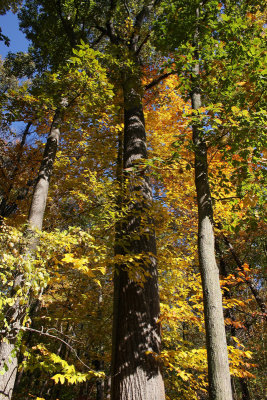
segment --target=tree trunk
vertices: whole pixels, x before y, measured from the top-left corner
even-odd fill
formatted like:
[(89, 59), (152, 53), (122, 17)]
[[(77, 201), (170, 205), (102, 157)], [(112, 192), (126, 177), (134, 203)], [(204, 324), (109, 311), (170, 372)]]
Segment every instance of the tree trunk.
[(228, 239), (225, 235), (223, 235), (224, 241), (230, 250), (232, 256), (235, 261), (237, 266), (244, 275), (245, 279), (245, 282), (250, 289), (258, 305), (258, 306), (262, 312), (265, 319), (267, 318), (267, 308), (265, 302), (260, 293), (256, 285), (253, 281), (248, 275), (247, 271), (244, 269), (243, 264), (234, 249), (232, 245)]
[(49, 134), (44, 152), (42, 161), (32, 199), (28, 220), (30, 229), (35, 230), (41, 230), (42, 228), (43, 221), (47, 198), (50, 178), (52, 174), (53, 166), (57, 150), (60, 134), (58, 125), (60, 121), (59, 114), (60, 113), (56, 112), (54, 120), (52, 124), (51, 129)]
[[(198, 212), (198, 245), (199, 261), (202, 280), (204, 303), (204, 307), (208, 361), (209, 393), (210, 400), (232, 400), (231, 382), (230, 377), (227, 347), (222, 302), (222, 297), (219, 279), (219, 271), (216, 263), (214, 243), (213, 220), (213, 211), (208, 176), (207, 150), (203, 132), (197, 124), (193, 124), (193, 139), (195, 154), (195, 182), (197, 194)], [(197, 111), (201, 106), (201, 97), (199, 87), (194, 87), (191, 94), (192, 108)], [(195, 75), (199, 76), (199, 65), (195, 66)]]
[(239, 379), (240, 386), (241, 388), (242, 396), (242, 400), (251, 400), (250, 394), (247, 382), (245, 379)]
[[(23, 132), (22, 137), (17, 154), (15, 167), (9, 179), (10, 179), (10, 183), (6, 193), (5, 194), (0, 204), (0, 225), (2, 225), (3, 218), (9, 217), (11, 214), (17, 210), (17, 206), (16, 202), (9, 203), (9, 197), (11, 192), (13, 188), (15, 179), (19, 171), (20, 163), (21, 158), (23, 154), (23, 151), (27, 136), (29, 133), (30, 128), (32, 124), (32, 122), (28, 122)], [(24, 196), (19, 195), (21, 196), (17, 196), (17, 200)], [(26, 190), (26, 194), (27, 192), (29, 190)]]
[[(150, 213), (152, 202), (152, 191), (146, 169), (139, 166), (137, 162), (147, 158), (146, 138), (144, 118), (142, 105), (141, 84), (140, 77), (131, 75), (126, 78), (123, 85), (124, 101), (124, 141), (123, 146), (124, 192), (121, 203), (122, 210), (127, 209), (127, 215), (122, 223), (117, 224), (115, 255), (140, 257), (137, 263), (132, 267), (125, 263), (117, 265), (114, 274), (114, 302), (113, 327), (111, 400), (165, 400), (164, 387), (160, 369), (155, 355), (159, 355), (160, 347), (159, 302), (157, 274), (156, 245), (152, 219)], [(144, 272), (144, 280), (141, 284), (138, 280)]]
[[(17, 298), (15, 304), (8, 309), (5, 316), (8, 322), (8, 330), (4, 327), (1, 332), (0, 355), (0, 370), (7, 369), (3, 375), (0, 375), (0, 400), (10, 400), (12, 396), (18, 364), (18, 360), (16, 355), (18, 343), (18, 337), (21, 331), (26, 313), (26, 310), (30, 300), (29, 294), (30, 288), (24, 293), (23, 302), (21, 305), (21, 298), (16, 296), (16, 292), (24, 285), (24, 274), (18, 273), (14, 280), (13, 289), (13, 296)], [(28, 219), (29, 224), (29, 228), (26, 234), (28, 237), (28, 245), (24, 254), (26, 257), (33, 253), (37, 244), (37, 240), (34, 231), (37, 229), (41, 231), (44, 214), (50, 178), (52, 173), (53, 164), (55, 159), (60, 132), (58, 128), (59, 118), (58, 112), (56, 113), (47, 141), (36, 185), (34, 191)]]
[[(229, 271), (227, 271), (227, 267), (225, 261), (224, 261), (222, 252), (220, 247), (219, 240), (215, 237), (215, 247), (217, 255), (219, 256), (220, 274), (224, 279), (229, 275)], [(247, 379), (239, 377), (237, 379), (240, 385), (242, 393), (242, 400), (251, 400), (247, 383)], [(234, 312), (231, 308), (226, 308), (225, 313), (225, 318), (229, 318), (233, 321), (235, 321), (235, 317)], [(226, 333), (228, 329), (231, 337), (238, 337), (238, 331), (232, 324), (230, 327), (226, 327)], [(231, 376), (231, 381), (233, 396), (236, 400), (238, 396), (237, 397), (235, 386), (235, 378)], [(231, 292), (232, 291), (228, 290), (223, 291), (223, 296), (228, 299), (231, 299)], [(237, 347), (237, 343), (233, 342), (234, 347)]]

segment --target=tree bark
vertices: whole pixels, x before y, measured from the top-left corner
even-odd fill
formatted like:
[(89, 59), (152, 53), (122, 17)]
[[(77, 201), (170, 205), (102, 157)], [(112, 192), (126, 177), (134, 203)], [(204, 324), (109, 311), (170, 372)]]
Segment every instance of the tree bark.
[[(230, 377), (227, 347), (222, 302), (222, 297), (219, 279), (219, 271), (216, 263), (214, 243), (213, 220), (213, 211), (208, 175), (207, 150), (203, 132), (197, 124), (193, 124), (193, 139), (195, 155), (195, 182), (197, 194), (198, 212), (198, 248), (199, 260), (202, 282), (204, 302), (204, 307), (206, 334), (206, 340), (208, 360), (209, 396), (210, 400), (232, 400), (231, 382)], [(201, 97), (199, 88), (196, 83), (191, 94), (192, 109), (197, 110), (201, 107)], [(199, 65), (195, 65), (195, 76), (199, 76)]]
[[(14, 280), (13, 289), (13, 296), (17, 298), (15, 304), (6, 311), (6, 318), (8, 322), (8, 328), (4, 327), (1, 332), (0, 355), (0, 370), (7, 369), (3, 375), (0, 375), (0, 400), (10, 400), (12, 396), (18, 366), (17, 351), (19, 335), (20, 334), (27, 307), (30, 300), (30, 287), (25, 294), (21, 305), (21, 298), (16, 296), (16, 292), (24, 285), (25, 279), (22, 273), (18, 273)], [(24, 254), (26, 258), (32, 254), (36, 248), (37, 240), (35, 233), (36, 229), (41, 230), (43, 221), (49, 184), (57, 149), (60, 132), (58, 127), (59, 121), (59, 113), (56, 113), (48, 137), (36, 185), (34, 191), (28, 219), (29, 227), (26, 233), (28, 244)]]
[(50, 177), (51, 177), (59, 140), (60, 134), (59, 125), (60, 121), (59, 112), (56, 112), (47, 140), (40, 169), (37, 180), (33, 195), (28, 218), (29, 227), (33, 230), (41, 230), (43, 222), (48, 192), (49, 186)]
[[(123, 178), (124, 192), (120, 206), (123, 210), (127, 209), (126, 216), (122, 222), (117, 224), (115, 255), (130, 256), (140, 256), (137, 266), (131, 267), (126, 264), (117, 264), (114, 275), (114, 298), (111, 395), (111, 400), (165, 400), (164, 386), (159, 365), (155, 356), (159, 354), (160, 350), (159, 301), (157, 277), (156, 242), (150, 211), (152, 203), (152, 192), (146, 168), (138, 168), (138, 162), (147, 158), (145, 125), (142, 104), (141, 78), (132, 74), (126, 77), (123, 85), (124, 103)], [(138, 280), (138, 275), (141, 271), (145, 273), (145, 281), (141, 284)]]

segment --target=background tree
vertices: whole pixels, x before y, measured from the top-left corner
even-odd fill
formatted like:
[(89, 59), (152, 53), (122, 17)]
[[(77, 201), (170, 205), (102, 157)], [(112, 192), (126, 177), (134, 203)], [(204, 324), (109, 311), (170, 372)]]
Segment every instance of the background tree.
[[(26, 310), (31, 299), (30, 293), (31, 287), (27, 273), (29, 272), (31, 261), (30, 260), (34, 253), (38, 244), (38, 240), (36, 237), (36, 230), (41, 230), (45, 211), (48, 192), (49, 183), (57, 150), (59, 139), (59, 126), (61, 123), (63, 109), (69, 107), (69, 101), (72, 108), (76, 99), (82, 95), (84, 100), (89, 93), (84, 93), (82, 89), (86, 86), (87, 92), (95, 86), (92, 78), (94, 67), (96, 67), (97, 78), (102, 72), (102, 78), (105, 79), (104, 71), (100, 66), (95, 59), (95, 54), (87, 52), (82, 54), (86, 59), (83, 65), (84, 69), (90, 62), (91, 73), (91, 77), (85, 76), (86, 83), (81, 81), (84, 76), (81, 70), (77, 71), (74, 66), (67, 77), (68, 81), (68, 92), (70, 89), (70, 77), (75, 85), (72, 89), (76, 92), (75, 97), (70, 99), (64, 96), (58, 105), (56, 101), (60, 96), (58, 92), (54, 93), (42, 91), (42, 95), (38, 96), (39, 105), (45, 106), (46, 110), (56, 104), (56, 110), (52, 122), (36, 183), (33, 191), (33, 195), (29, 213), (28, 222), (29, 227), (26, 231), (26, 241), (24, 250), (20, 252), (22, 257), (25, 261), (25, 266), (21, 265), (17, 268), (13, 268), (14, 278), (9, 301), (5, 300), (3, 311), (2, 334), (0, 351), (1, 359), (1, 368), (6, 370), (1, 379), (1, 391), (6, 398), (11, 398), (17, 369), (17, 364), (16, 349), (19, 335), (21, 335), (22, 328), (25, 322)], [(59, 75), (46, 75), (44, 78), (45, 83), (50, 80), (54, 83), (54, 89), (61, 90), (61, 96), (65, 95), (62, 89), (65, 83), (61, 79), (57, 81)], [(101, 89), (92, 102), (85, 106), (87, 107), (93, 103), (95, 107), (101, 93)], [(106, 82), (108, 98), (111, 94), (110, 91), (111, 88)], [(21, 101), (25, 102), (25, 92)], [(57, 82), (60, 82), (61, 87), (57, 87)], [(20, 98), (22, 93), (16, 93)], [(78, 83), (73, 80), (79, 78)], [(45, 112), (46, 117), (50, 110)], [(77, 64), (78, 58), (73, 62)], [(27, 112), (25, 109), (20, 113)], [(40, 110), (38, 117), (41, 117)], [(37, 86), (37, 92), (37, 96), (39, 88)], [(22, 270), (26, 268), (25, 272)]]
[[(220, 52), (219, 47), (223, 44), (218, 42), (228, 31), (231, 36), (234, 29), (243, 44), (248, 40), (254, 40), (254, 33), (249, 39), (248, 31), (252, 27), (246, 17), (249, 5), (245, 4), (238, 10), (238, 18), (235, 13), (237, 9), (226, 2), (225, 8), (216, 2), (204, 2), (199, 5), (195, 2), (191, 2), (189, 7), (183, 8), (182, 2), (172, 5), (166, 5), (166, 9), (170, 11), (169, 25), (163, 22), (163, 27), (161, 33), (168, 31), (170, 39), (166, 44), (165, 37), (159, 35), (159, 43), (165, 43), (165, 47), (172, 51), (176, 50), (176, 54), (181, 54), (181, 73), (184, 80), (185, 93), (191, 97), (193, 109), (197, 110), (192, 121), (193, 133), (193, 141), (196, 158), (196, 187), (198, 195), (199, 221), (199, 256), (203, 283), (207, 338), (210, 384), (210, 398), (231, 398), (229, 378), (224, 389), (220, 387), (224, 382), (215, 371), (221, 369), (224, 364), (227, 371), (227, 356), (225, 348), (224, 355), (224, 361), (212, 359), (211, 354), (219, 354), (219, 351), (212, 352), (211, 346), (215, 344), (216, 337), (223, 338), (224, 334), (222, 308), (217, 301), (221, 296), (219, 288), (219, 276), (215, 261), (214, 244), (212, 229), (213, 220), (212, 199), (209, 187), (207, 149), (207, 144), (214, 143), (215, 135), (209, 136), (215, 129), (208, 129), (206, 115), (207, 109), (204, 105), (213, 108), (216, 101), (227, 102), (229, 108), (230, 100), (230, 93), (233, 82), (233, 75), (228, 82), (224, 76), (223, 89), (219, 94), (213, 60), (220, 60), (222, 66), (227, 70), (227, 60), (240, 58), (242, 62), (238, 67), (239, 78), (242, 73), (243, 54), (239, 56), (233, 49), (231, 38), (228, 47), (223, 45), (224, 50)], [(184, 12), (186, 16), (190, 7), (196, 10), (196, 19), (191, 14), (191, 25), (184, 36), (179, 23), (179, 18)], [(212, 296), (214, 292), (214, 308), (215, 302), (220, 309), (212, 318), (209, 312), (209, 302)], [(217, 290), (206, 287), (211, 281), (212, 270), (207, 273), (208, 265), (214, 265), (213, 271), (217, 276), (214, 280)], [(220, 321), (221, 330), (219, 334), (209, 332), (214, 326), (219, 327), (219, 322), (213, 325), (212, 320), (216, 318), (220, 315)], [(214, 96), (210, 95), (208, 83), (212, 84)], [(210, 228), (208, 234), (204, 221), (206, 217)], [(214, 110), (215, 122), (221, 123), (220, 119), (216, 121), (217, 111)], [(225, 339), (221, 344), (216, 345), (226, 347)], [(185, 18), (182, 24), (188, 23), (189, 18)], [(218, 373), (225, 378), (228, 373)], [(242, 28), (246, 30), (246, 34), (240, 32)], [(229, 25), (225, 26), (223, 21), (227, 21)], [(212, 74), (213, 84), (209, 79)], [(252, 7), (258, 7), (256, 3)], [(191, 35), (191, 41), (187, 40)], [(208, 243), (211, 247), (208, 251)], [(255, 33), (258, 29), (254, 27)], [(204, 240), (206, 233), (208, 237)], [(180, 13), (178, 18), (178, 9)]]

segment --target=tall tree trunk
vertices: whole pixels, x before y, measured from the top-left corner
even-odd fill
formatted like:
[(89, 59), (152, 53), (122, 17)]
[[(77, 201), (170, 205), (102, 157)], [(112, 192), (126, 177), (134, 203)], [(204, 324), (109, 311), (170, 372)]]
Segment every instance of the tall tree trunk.
[[(214, 243), (213, 218), (212, 200), (209, 185), (207, 155), (207, 150), (203, 132), (197, 124), (193, 124), (193, 139), (195, 155), (195, 182), (197, 194), (198, 212), (198, 248), (199, 260), (202, 282), (204, 302), (204, 307), (206, 334), (206, 340), (208, 359), (209, 395), (210, 400), (232, 400), (231, 382), (230, 376), (225, 329), (222, 302), (222, 297), (219, 279), (219, 271), (216, 263)], [(196, 80), (191, 94), (192, 108), (197, 111), (201, 106), (201, 96)], [(199, 77), (199, 65), (195, 65), (195, 75)]]
[[(152, 194), (150, 182), (145, 168), (138, 168), (138, 162), (147, 158), (146, 138), (144, 118), (142, 104), (141, 85), (140, 76), (131, 75), (126, 77), (123, 87), (124, 99), (124, 132), (123, 145), (124, 193), (122, 201), (122, 209), (127, 208), (127, 215), (122, 223), (117, 225), (115, 255), (130, 256), (139, 256), (138, 266), (132, 267), (126, 264), (117, 265), (114, 275), (114, 302), (113, 327), (111, 400), (165, 400), (164, 386), (159, 365), (154, 355), (160, 354), (160, 327), (158, 322), (159, 312), (159, 300), (157, 276), (156, 243), (150, 211), (152, 203)], [(143, 283), (138, 282), (138, 278), (143, 271), (145, 279)]]
[[(12, 293), (16, 300), (15, 304), (7, 310), (6, 315), (8, 323), (8, 328), (4, 327), (1, 332), (0, 355), (0, 370), (7, 369), (3, 375), (0, 375), (0, 400), (10, 400), (12, 396), (18, 365), (17, 353), (18, 340), (26, 313), (26, 310), (30, 300), (30, 287), (24, 295), (22, 305), (21, 303), (21, 297), (16, 295), (17, 291), (24, 285), (24, 276), (19, 272), (15, 278), (13, 286)], [(34, 191), (28, 219), (29, 227), (26, 236), (28, 236), (28, 244), (24, 255), (26, 257), (33, 253), (37, 244), (37, 240), (34, 232), (36, 229), (41, 230), (43, 221), (49, 184), (58, 144), (60, 133), (58, 126), (59, 124), (59, 113), (56, 112), (48, 137), (36, 185)]]
[[(200, 269), (202, 282), (206, 336), (206, 342), (208, 363), (209, 397), (210, 400), (232, 400), (231, 380), (230, 375), (224, 319), (218, 267), (216, 263), (215, 250), (215, 244), (213, 226), (213, 211), (212, 202), (209, 184), (207, 154), (207, 148), (205, 140), (205, 133), (200, 125), (196, 120), (192, 125), (195, 160), (195, 183), (197, 195), (198, 213), (198, 252)], [(199, 52), (198, 50), (199, 42), (199, 29), (198, 22), (200, 15), (200, 8), (196, 8), (196, 27), (194, 37), (195, 57), (195, 64), (193, 68), (191, 99), (192, 109), (196, 111), (195, 115), (202, 106), (199, 81), (200, 77)]]

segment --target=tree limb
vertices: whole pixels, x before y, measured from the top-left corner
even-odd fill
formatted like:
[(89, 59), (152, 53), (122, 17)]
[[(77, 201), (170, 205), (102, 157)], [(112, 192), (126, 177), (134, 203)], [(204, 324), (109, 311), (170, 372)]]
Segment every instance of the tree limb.
[(266, 319), (267, 315), (267, 309), (265, 303), (258, 290), (255, 284), (250, 278), (245, 270), (243, 266), (243, 264), (238, 256), (229, 240), (224, 234), (222, 234), (225, 244), (227, 245), (230, 250), (231, 254), (237, 265), (240, 270), (241, 270), (245, 277), (245, 281), (247, 285), (250, 289), (258, 305), (265, 317)]
[(155, 79), (145, 86), (145, 90), (149, 90), (150, 89), (166, 78), (171, 75), (173, 75), (177, 73), (177, 71), (173, 71), (166, 73), (162, 75), (161, 75)]
[(74, 354), (81, 364), (91, 371), (92, 369), (81, 360), (76, 351), (69, 343), (57, 336), (50, 334), (46, 331), (46, 332), (35, 329), (28, 327), (22, 327), (21, 329), (25, 331), (27, 330), (28, 331), (34, 332), (39, 334), (45, 336), (55, 339), (61, 342), (67, 346)]

